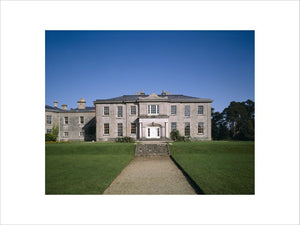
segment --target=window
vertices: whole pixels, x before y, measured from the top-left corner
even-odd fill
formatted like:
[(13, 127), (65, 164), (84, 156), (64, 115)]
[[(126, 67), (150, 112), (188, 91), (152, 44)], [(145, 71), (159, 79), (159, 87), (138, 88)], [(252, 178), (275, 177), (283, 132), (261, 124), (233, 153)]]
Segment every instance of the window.
[(118, 128), (118, 136), (123, 136), (123, 124), (121, 123), (119, 123), (117, 124)]
[(136, 123), (131, 123), (131, 134), (136, 134)]
[(68, 137), (69, 136), (69, 132), (64, 132), (64, 137)]
[(79, 118), (79, 122), (80, 124), (84, 124), (84, 116), (80, 116)]
[(185, 124), (185, 136), (190, 136), (190, 124), (191, 123), (187, 122)]
[(79, 134), (80, 137), (83, 137), (84, 135), (84, 131), (81, 131)]
[(172, 105), (171, 108), (171, 115), (176, 115), (176, 105)]
[(198, 114), (203, 114), (203, 105), (199, 105), (198, 108)]
[(150, 137), (150, 128), (148, 128), (148, 137)]
[(104, 106), (104, 115), (109, 115), (109, 106)]
[(203, 134), (204, 132), (204, 126), (203, 122), (199, 122), (198, 125), (198, 134)]
[(188, 105), (189, 106), (185, 106), (185, 116), (189, 117), (190, 115), (190, 106)]
[(47, 115), (46, 118), (47, 124), (52, 124), (52, 116), (51, 115)]
[(176, 122), (172, 122), (171, 125), (171, 131), (172, 131), (177, 129), (176, 124)]
[(161, 129), (157, 128), (157, 136), (160, 136), (160, 130)]
[(108, 135), (109, 133), (109, 123), (105, 123), (104, 126), (104, 134)]
[(148, 105), (148, 114), (151, 114), (155, 115), (159, 114), (159, 105)]
[(52, 129), (47, 129), (47, 133), (52, 133)]
[(136, 115), (136, 106), (131, 106), (131, 115)]
[(123, 107), (122, 106), (118, 106), (118, 110), (117, 115), (119, 117), (123, 117), (123, 109), (122, 111)]
[(64, 117), (64, 124), (68, 124), (68, 117)]

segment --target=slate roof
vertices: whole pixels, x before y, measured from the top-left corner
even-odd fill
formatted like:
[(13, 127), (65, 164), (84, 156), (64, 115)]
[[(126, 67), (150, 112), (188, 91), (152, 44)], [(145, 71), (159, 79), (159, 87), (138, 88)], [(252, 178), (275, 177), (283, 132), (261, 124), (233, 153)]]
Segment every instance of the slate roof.
[(75, 108), (76, 109), (63, 110), (59, 108), (50, 106), (48, 105), (46, 105), (45, 108), (46, 111), (57, 112), (95, 112), (95, 107), (86, 107), (85, 109), (81, 109)]
[[(107, 99), (98, 99), (95, 101), (94, 102), (95, 104), (100, 103), (114, 103), (133, 102), (137, 102), (139, 101), (139, 97), (147, 97), (150, 95), (123, 95), (123, 96)], [(168, 97), (168, 99), (163, 101), (172, 102), (212, 102), (212, 100), (207, 98), (200, 98), (182, 95), (157, 95), (160, 97)]]

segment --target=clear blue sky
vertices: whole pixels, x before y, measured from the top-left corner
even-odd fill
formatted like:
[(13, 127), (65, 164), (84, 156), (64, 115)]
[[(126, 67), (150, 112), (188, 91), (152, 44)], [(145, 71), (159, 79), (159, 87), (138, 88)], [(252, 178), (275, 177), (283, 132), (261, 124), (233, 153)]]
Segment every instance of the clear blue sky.
[(54, 99), (58, 101), (59, 107), (63, 104), (67, 104), (69, 108), (76, 108), (78, 99), (84, 97), (88, 106), (93, 106), (93, 100), (116, 97), (131, 94), (144, 90), (147, 95), (153, 93), (160, 94), (164, 90), (172, 93), (202, 98), (209, 98), (213, 100), (212, 106), (215, 110), (220, 112), (229, 105), (230, 101), (245, 101), (249, 99), (254, 100), (254, 31), (46, 31), (45, 45), (46, 49), (46, 104), (52, 106)]

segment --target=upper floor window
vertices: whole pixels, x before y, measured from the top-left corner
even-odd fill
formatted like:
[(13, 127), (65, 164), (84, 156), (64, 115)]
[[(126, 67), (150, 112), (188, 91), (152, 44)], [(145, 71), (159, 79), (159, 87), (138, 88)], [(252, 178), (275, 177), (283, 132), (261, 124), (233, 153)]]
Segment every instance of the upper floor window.
[(79, 122), (80, 124), (84, 124), (84, 116), (80, 116), (79, 118)]
[(68, 117), (64, 117), (64, 124), (68, 124)]
[(119, 117), (123, 117), (123, 107), (122, 106), (118, 106), (117, 109), (117, 116)]
[(187, 105), (185, 107), (185, 116), (190, 116), (190, 107), (191, 106)]
[(46, 118), (47, 124), (52, 124), (52, 116), (51, 115), (47, 115)]
[(148, 114), (154, 114), (155, 115), (159, 114), (159, 105), (148, 105)]
[(203, 105), (199, 105), (198, 108), (198, 114), (203, 114)]
[(109, 106), (104, 106), (104, 115), (109, 115)]
[(171, 115), (176, 115), (176, 110), (177, 112), (176, 108), (176, 105), (172, 105), (171, 108)]
[(131, 115), (136, 115), (136, 106), (131, 106)]

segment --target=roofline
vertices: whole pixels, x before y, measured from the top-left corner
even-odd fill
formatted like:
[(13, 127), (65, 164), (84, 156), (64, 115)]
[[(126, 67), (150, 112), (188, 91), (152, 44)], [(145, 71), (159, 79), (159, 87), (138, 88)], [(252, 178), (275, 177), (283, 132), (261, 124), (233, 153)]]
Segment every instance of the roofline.
[(126, 100), (122, 101), (118, 100), (117, 101), (111, 100), (97, 100), (93, 102), (95, 104), (93, 105), (100, 104), (111, 104), (126, 103), (130, 103), (147, 102), (162, 102), (179, 103), (211, 103), (214, 101), (211, 99), (195, 99), (183, 100), (165, 99), (161, 100), (157, 99), (149, 100), (143, 100), (137, 99), (139, 100)]

